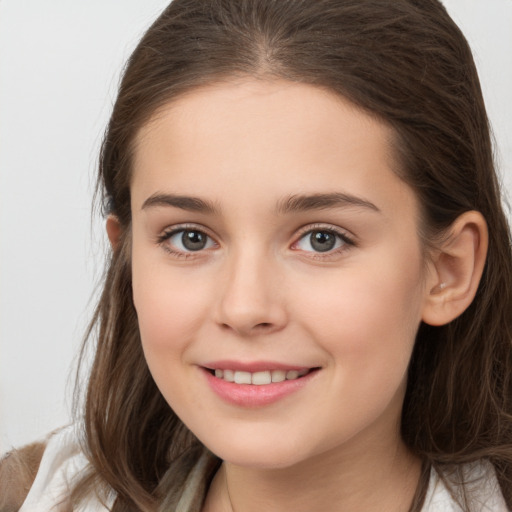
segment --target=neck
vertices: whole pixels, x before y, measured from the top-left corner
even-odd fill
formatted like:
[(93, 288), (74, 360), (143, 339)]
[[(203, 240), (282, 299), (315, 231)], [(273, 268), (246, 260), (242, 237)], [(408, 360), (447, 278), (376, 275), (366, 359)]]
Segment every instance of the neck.
[(321, 510), (325, 512), (356, 511), (373, 512), (407, 512), (413, 500), (421, 471), (421, 462), (408, 451), (401, 441), (383, 447), (381, 438), (370, 444), (366, 438), (366, 445), (363, 451), (344, 446), (319, 455), (291, 467), (275, 469), (265, 469), (242, 467), (224, 462), (211, 485), (204, 512), (283, 512), (291, 510), (298, 512), (309, 512), (313, 510)]

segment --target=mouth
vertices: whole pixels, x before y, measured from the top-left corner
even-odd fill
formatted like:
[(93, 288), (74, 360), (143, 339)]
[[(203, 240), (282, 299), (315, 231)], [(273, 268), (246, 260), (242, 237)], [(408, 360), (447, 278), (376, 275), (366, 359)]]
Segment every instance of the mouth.
[(263, 361), (247, 363), (231, 361), (218, 361), (201, 367), (201, 368), (212, 391), (224, 401), (235, 406), (245, 408), (258, 408), (270, 405), (298, 392), (302, 389), (309, 386), (321, 369), (321, 367), (314, 367), (292, 366)]
[(313, 368), (304, 368), (296, 370), (287, 370), (277, 369), (258, 371), (254, 372), (226, 369), (217, 369), (205, 368), (210, 374), (216, 378), (226, 382), (244, 385), (254, 385), (259, 386), (288, 381), (298, 380), (320, 369), (318, 366)]

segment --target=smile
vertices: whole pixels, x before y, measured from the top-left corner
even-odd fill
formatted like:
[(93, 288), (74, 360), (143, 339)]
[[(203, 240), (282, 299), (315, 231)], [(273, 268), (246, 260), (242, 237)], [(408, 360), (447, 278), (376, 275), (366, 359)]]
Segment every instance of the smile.
[(227, 382), (233, 382), (237, 384), (243, 384), (248, 385), (250, 384), (259, 386), (282, 382), (286, 380), (295, 380), (308, 374), (313, 369), (291, 370), (271, 370), (254, 372), (229, 370), (230, 369), (217, 369), (213, 371), (216, 378), (222, 379)]
[[(203, 373), (211, 390), (224, 401), (232, 405), (245, 408), (257, 408), (269, 405), (297, 392), (306, 386), (314, 379), (321, 369), (317, 367), (311, 368), (292, 368), (264, 369), (259, 365), (252, 365), (251, 372), (248, 368), (241, 370), (231, 370), (228, 364), (222, 364), (223, 368), (219, 368), (213, 365), (209, 367), (202, 367)], [(270, 364), (267, 368), (274, 366)]]

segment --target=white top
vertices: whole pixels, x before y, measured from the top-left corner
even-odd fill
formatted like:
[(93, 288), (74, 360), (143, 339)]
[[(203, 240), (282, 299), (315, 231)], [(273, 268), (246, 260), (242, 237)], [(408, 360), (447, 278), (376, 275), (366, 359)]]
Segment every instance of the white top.
[[(67, 512), (65, 500), (74, 479), (87, 466), (87, 460), (79, 448), (74, 428), (70, 426), (54, 434), (49, 440), (33, 485), (19, 512)], [(506, 506), (492, 466), (486, 462), (464, 467), (464, 474), (476, 482), (469, 491), (475, 502), (475, 512), (510, 512)], [(424, 506), (421, 512), (464, 512), (455, 502), (436, 472), (432, 471)], [(194, 497), (195, 482), (201, 480), (205, 465), (200, 460), (187, 480), (187, 485), (175, 512), (189, 512), (188, 502)], [(108, 508), (101, 504), (93, 495), (77, 512), (108, 512)]]

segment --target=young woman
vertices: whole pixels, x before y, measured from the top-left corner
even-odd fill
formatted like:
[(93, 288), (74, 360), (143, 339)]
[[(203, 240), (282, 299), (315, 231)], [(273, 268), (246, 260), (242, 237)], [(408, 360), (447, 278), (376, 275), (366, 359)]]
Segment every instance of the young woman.
[[(74, 510), (240, 512), (267, 511), (506, 511), (512, 506), (511, 343), (511, 240), (494, 171), (488, 124), (476, 72), (466, 40), (437, 0), (175, 0), (149, 29), (128, 62), (101, 151), (99, 185), (107, 206), (107, 231), (113, 249), (101, 300), (89, 334), (97, 344), (81, 421), (49, 438), (35, 479), (20, 511)], [(25, 458), (21, 452), (4, 460), (4, 482), (15, 481)]]

